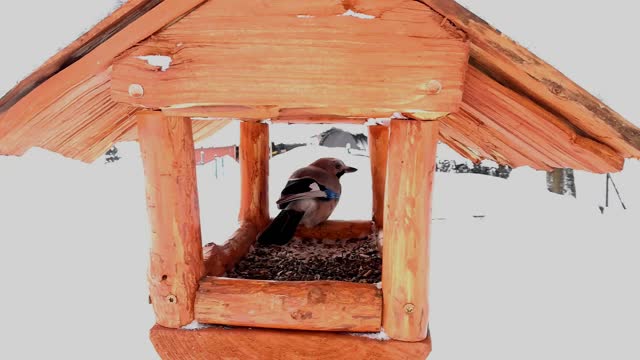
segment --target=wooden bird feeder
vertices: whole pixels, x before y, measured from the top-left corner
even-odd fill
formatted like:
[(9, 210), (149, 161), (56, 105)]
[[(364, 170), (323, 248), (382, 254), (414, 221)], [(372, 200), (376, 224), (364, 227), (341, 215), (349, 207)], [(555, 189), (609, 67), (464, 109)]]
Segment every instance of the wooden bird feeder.
[[(148, 290), (157, 322), (151, 330), (151, 341), (163, 359), (425, 359), (430, 352), (429, 309), (429, 246), (432, 190), (436, 145), (440, 140), (475, 163), (487, 158), (513, 167), (526, 166), (541, 170), (569, 168), (601, 173), (621, 171), (625, 158), (640, 158), (640, 130), (542, 60), (451, 0), (277, 0), (271, 1), (131, 0), (52, 58), (0, 99), (0, 154), (21, 155), (34, 145), (83, 161), (92, 162), (118, 141), (139, 140), (146, 179), (147, 205), (152, 232)], [(304, 281), (288, 282), (226, 278), (224, 274), (249, 252), (258, 234), (268, 224), (269, 123), (355, 123), (368, 125), (373, 193), (372, 218), (359, 221), (329, 221), (314, 229), (298, 229), (302, 238), (355, 238), (382, 233), (382, 286), (342, 281)], [(226, 244), (202, 246), (193, 146), (234, 119), (241, 121), (239, 152), (241, 172), (240, 227)], [(380, 341), (352, 333), (384, 333), (390, 340)], [(182, 329), (193, 322), (218, 325), (196, 330)]]

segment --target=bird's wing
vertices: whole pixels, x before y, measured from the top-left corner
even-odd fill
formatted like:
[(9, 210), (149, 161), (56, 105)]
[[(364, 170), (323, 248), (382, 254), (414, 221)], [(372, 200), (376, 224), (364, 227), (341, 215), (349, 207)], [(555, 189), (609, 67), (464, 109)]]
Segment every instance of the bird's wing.
[(339, 194), (334, 192), (310, 177), (304, 177), (302, 178), (290, 179), (281, 193), (281, 197), (276, 203), (281, 210), (287, 204), (295, 200), (310, 199), (339, 199)]

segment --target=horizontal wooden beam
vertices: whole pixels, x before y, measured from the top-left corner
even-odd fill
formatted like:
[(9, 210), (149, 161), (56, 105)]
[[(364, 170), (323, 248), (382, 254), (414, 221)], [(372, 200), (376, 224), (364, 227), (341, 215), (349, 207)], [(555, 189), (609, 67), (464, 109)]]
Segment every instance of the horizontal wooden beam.
[[(393, 1), (393, 5), (369, 3), (369, 11), (386, 16), (361, 18), (327, 13), (311, 6), (301, 16), (289, 14), (287, 7), (269, 8), (265, 3), (255, 2), (253, 6), (264, 9), (264, 15), (255, 16), (256, 8), (217, 1), (205, 4), (178, 22), (156, 34), (116, 62), (113, 79), (112, 96), (116, 101), (144, 107), (169, 109), (201, 109), (208, 107), (256, 108), (273, 106), (280, 109), (333, 107), (341, 110), (332, 115), (361, 117), (369, 109), (379, 108), (410, 112), (452, 112), (459, 108), (468, 57), (468, 44), (463, 37), (447, 32), (430, 15), (430, 10), (408, 1)], [(162, 67), (146, 58), (154, 55), (163, 57), (166, 64)], [(234, 10), (226, 13), (219, 10), (227, 6)], [(335, 2), (326, 0), (324, 4), (328, 8)], [(298, 8), (293, 0), (283, 2)], [(403, 15), (411, 25), (402, 25)]]
[(247, 106), (191, 106), (187, 107), (173, 107), (163, 108), (161, 112), (174, 116), (178, 116), (197, 117), (217, 119), (236, 119), (260, 121), (261, 120), (277, 117), (279, 113), (279, 109), (274, 106), (255, 106), (251, 107)]
[(301, 225), (297, 229), (295, 235), (296, 237), (304, 239), (323, 239), (340, 240), (359, 239), (367, 237), (372, 234), (373, 222), (368, 220), (351, 221), (335, 220), (328, 220), (314, 227), (310, 228)]
[(622, 156), (609, 146), (589, 139), (579, 134), (574, 127), (541, 107), (531, 100), (501, 85), (477, 69), (470, 66), (466, 79), (462, 110), (496, 133), (509, 144), (520, 150), (522, 154), (551, 168), (569, 168), (599, 173), (621, 171), (624, 161)]
[(250, 359), (307, 360), (353, 360), (357, 359), (378, 360), (424, 360), (431, 353), (431, 337), (419, 342), (406, 342), (390, 340), (382, 341), (375, 339), (343, 333), (308, 331), (211, 327), (198, 330), (169, 329), (156, 325), (150, 331), (150, 339), (161, 358), (165, 360)]
[(205, 270), (207, 275), (216, 276), (221, 276), (234, 267), (236, 263), (248, 253), (252, 245), (255, 243), (258, 232), (257, 226), (248, 222), (243, 222), (232, 236), (224, 245), (208, 244), (203, 247)]
[(207, 277), (202, 279), (196, 296), (195, 311), (196, 320), (200, 323), (269, 328), (336, 331), (369, 332), (380, 331), (382, 312), (382, 292), (375, 285), (334, 281), (279, 281), (253, 280)]
[(367, 122), (368, 118), (364, 117), (354, 117), (332, 116), (311, 116), (305, 117), (294, 116), (290, 117), (278, 117), (270, 120), (272, 123), (295, 124), (354, 124), (363, 125)]
[(453, 0), (420, 0), (427, 9), (436, 11), (443, 16), (446, 22), (450, 22), (467, 34), (472, 42), (471, 49), (472, 62), (485, 69), (505, 84), (559, 114), (584, 131), (591, 137), (610, 146), (625, 157), (632, 156), (640, 159), (640, 129), (632, 124), (559, 71), (523, 47)]

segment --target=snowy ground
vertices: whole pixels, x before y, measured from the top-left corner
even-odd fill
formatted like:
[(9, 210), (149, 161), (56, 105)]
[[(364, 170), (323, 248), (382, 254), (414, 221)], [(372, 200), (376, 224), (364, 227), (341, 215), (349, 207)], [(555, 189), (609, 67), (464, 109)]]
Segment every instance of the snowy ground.
[[(640, 335), (640, 297), (637, 280), (640, 270), (637, 220), (640, 206), (639, 198), (628, 198), (629, 212), (614, 209), (601, 216), (593, 199), (601, 198), (603, 183), (590, 198), (577, 179), (579, 200), (555, 195), (545, 191), (544, 174), (520, 168), (507, 180), (479, 175), (437, 173), (433, 209), (431, 320), (435, 360), (476, 358), (507, 359), (640, 359), (636, 341)], [(22, 158), (0, 156), (0, 269), (5, 287), (0, 312), (6, 340), (0, 348), (0, 358), (36, 359), (46, 349), (47, 357), (75, 359), (157, 358), (147, 338), (154, 317), (147, 302), (146, 273), (149, 239), (142, 169), (136, 143), (120, 144), (121, 161), (107, 166), (100, 161), (88, 166), (39, 149), (32, 149)], [(271, 162), (271, 203), (292, 170), (320, 156), (337, 156), (361, 171), (344, 176), (344, 196), (332, 218), (363, 219), (370, 215), (371, 196), (368, 157), (347, 154), (345, 150), (308, 146), (274, 157)], [(239, 191), (238, 165), (228, 157), (217, 178), (212, 164), (197, 167), (204, 242), (222, 242), (235, 229)], [(618, 176), (623, 193), (632, 187), (626, 184), (640, 180), (637, 162)]]

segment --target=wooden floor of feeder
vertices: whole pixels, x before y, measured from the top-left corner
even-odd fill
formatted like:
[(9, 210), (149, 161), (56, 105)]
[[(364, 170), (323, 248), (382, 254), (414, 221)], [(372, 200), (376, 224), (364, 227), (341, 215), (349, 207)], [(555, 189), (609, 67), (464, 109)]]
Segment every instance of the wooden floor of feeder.
[(150, 330), (150, 338), (160, 357), (165, 360), (260, 359), (296, 360), (303, 359), (328, 360), (353, 360), (357, 359), (378, 360), (425, 360), (431, 352), (431, 336), (420, 342), (405, 342), (390, 340), (380, 340), (343, 333), (262, 329), (216, 327), (194, 330), (171, 329), (156, 325)]

